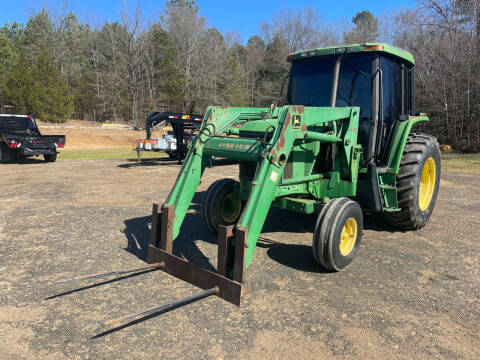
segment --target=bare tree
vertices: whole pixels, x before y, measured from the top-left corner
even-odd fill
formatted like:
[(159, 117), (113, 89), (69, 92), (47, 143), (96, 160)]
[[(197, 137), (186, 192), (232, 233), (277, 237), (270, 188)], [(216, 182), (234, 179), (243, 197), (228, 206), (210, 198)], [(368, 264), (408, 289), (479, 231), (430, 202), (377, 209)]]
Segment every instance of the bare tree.
[(478, 130), (479, 116), (478, 99), (479, 101), (478, 44), (477, 18), (478, 1), (438, 0), (422, 0), (414, 11), (402, 11), (395, 17), (398, 25), (395, 40), (396, 44), (410, 50), (416, 59), (417, 98), (419, 106), (428, 109), (432, 119), (430, 123), (424, 126), (438, 136), (442, 142), (448, 143), (460, 150), (478, 151), (479, 147)]
[(330, 27), (323, 21), (320, 14), (312, 8), (310, 7), (300, 10), (294, 11), (288, 8), (280, 11), (273, 15), (271, 22), (264, 22), (261, 27), (263, 37), (267, 43), (273, 43), (275, 36), (286, 42), (290, 52), (317, 47), (331, 45), (338, 40), (336, 32), (332, 31)]
[(198, 14), (198, 8), (194, 2), (181, 0), (183, 1), (173, 1), (167, 2), (164, 13), (161, 18), (163, 26), (168, 32), (172, 39), (178, 55), (178, 61), (180, 65), (182, 82), (182, 92), (183, 102), (181, 110), (185, 112), (192, 112), (201, 95), (197, 92), (199, 88), (197, 73), (199, 70), (199, 62), (201, 55), (201, 46), (200, 46), (202, 35), (205, 29), (205, 19)]

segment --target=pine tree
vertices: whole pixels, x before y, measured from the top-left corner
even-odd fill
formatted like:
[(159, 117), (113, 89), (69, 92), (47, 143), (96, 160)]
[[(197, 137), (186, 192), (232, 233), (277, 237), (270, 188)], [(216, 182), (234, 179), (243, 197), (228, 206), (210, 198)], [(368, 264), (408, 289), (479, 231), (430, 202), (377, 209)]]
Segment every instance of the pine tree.
[(371, 12), (367, 11), (362, 11), (357, 13), (355, 17), (353, 17), (352, 22), (355, 26), (351, 31), (344, 35), (344, 41), (347, 43), (356, 43), (373, 42), (377, 41), (379, 35), (378, 28), (378, 20)]
[(9, 104), (13, 105), (18, 113), (29, 113), (34, 112), (30, 100), (31, 91), (34, 85), (31, 68), (28, 64), (23, 52), (22, 50), (15, 58), (12, 65), (6, 74), (5, 79), (2, 85), (2, 89), (7, 99)]
[(36, 64), (32, 68), (32, 78), (34, 84), (29, 95), (31, 105), (36, 116), (42, 120), (54, 122), (65, 122), (71, 114), (73, 110), (73, 97), (68, 94), (68, 86), (65, 80), (61, 75), (59, 70), (55, 66), (53, 59), (48, 53), (46, 49), (42, 49), (38, 55)]

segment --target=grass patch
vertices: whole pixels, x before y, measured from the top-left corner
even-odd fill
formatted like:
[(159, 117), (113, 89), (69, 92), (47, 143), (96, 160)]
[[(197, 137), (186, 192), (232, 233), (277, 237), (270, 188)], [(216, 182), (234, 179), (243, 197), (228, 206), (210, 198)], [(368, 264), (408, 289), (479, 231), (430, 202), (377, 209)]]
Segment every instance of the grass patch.
[(441, 157), (442, 165), (442, 170), (450, 172), (455, 172), (473, 174), (480, 174), (480, 153), (472, 154), (444, 153), (442, 153)]
[[(137, 159), (137, 153), (131, 149), (119, 148), (110, 148), (88, 149), (69, 149), (65, 148), (58, 156), (58, 161), (67, 160), (92, 159)], [(148, 152), (146, 151), (142, 153), (141, 158), (153, 158), (166, 157), (166, 154), (161, 152)]]

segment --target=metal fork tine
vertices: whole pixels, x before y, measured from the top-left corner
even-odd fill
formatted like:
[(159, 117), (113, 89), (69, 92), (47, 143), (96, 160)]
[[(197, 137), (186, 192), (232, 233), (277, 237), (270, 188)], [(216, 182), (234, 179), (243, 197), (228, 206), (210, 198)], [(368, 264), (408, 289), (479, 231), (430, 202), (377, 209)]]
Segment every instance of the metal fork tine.
[(205, 290), (200, 293), (184, 298), (171, 301), (164, 304), (147, 309), (136, 313), (128, 314), (118, 318), (105, 322), (105, 325), (109, 326), (113, 325), (117, 325), (128, 320), (133, 319), (139, 317), (143, 317), (159, 312), (167, 310), (172, 309), (188, 304), (219, 293), (219, 287), (216, 286), (213, 288)]

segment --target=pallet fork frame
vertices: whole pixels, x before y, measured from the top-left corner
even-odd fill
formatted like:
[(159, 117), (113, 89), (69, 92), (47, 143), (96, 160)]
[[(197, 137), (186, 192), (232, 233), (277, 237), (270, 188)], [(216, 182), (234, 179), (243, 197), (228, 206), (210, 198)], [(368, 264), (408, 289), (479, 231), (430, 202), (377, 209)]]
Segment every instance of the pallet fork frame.
[[(213, 272), (193, 264), (173, 254), (173, 227), (174, 207), (165, 205), (160, 212), (158, 204), (154, 203), (152, 209), (152, 218), (151, 237), (147, 257), (147, 263), (163, 263), (161, 270), (175, 277), (205, 290), (217, 287), (217, 296), (227, 301), (239, 306), (242, 293), (242, 285), (244, 281), (245, 267), (245, 254), (247, 233), (246, 229), (238, 229), (234, 235), (234, 226), (221, 226), (218, 236), (218, 251), (217, 272)], [(227, 277), (232, 271), (234, 275), (233, 280)]]

